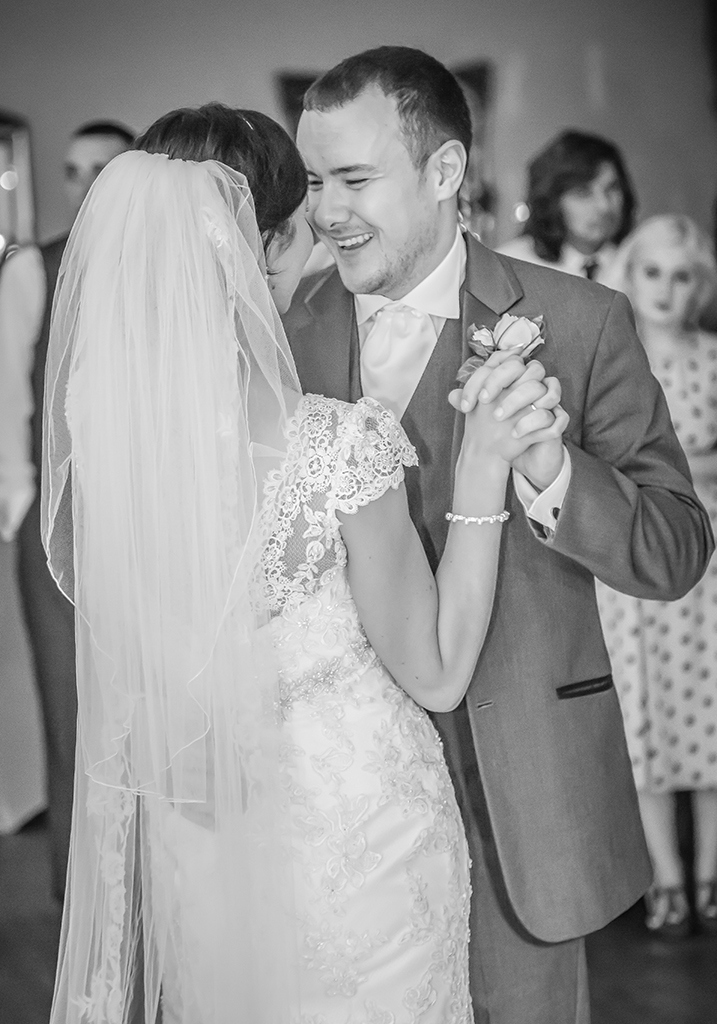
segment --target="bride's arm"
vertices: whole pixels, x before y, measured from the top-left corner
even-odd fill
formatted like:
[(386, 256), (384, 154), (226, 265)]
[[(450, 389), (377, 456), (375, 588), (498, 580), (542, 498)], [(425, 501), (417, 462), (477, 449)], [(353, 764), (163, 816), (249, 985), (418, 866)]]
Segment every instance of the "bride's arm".
[[(451, 523), (444, 552), (435, 579), (409, 515), (405, 487), (400, 486), (360, 509), (355, 515), (341, 515), (342, 535), (347, 547), (350, 585), (363, 627), (374, 649), (399, 684), (420, 704), (432, 711), (449, 711), (460, 703), (470, 682), (490, 620), (495, 587), (502, 524), (497, 522), (482, 524)], [(512, 368), (505, 364), (502, 373), (520, 381), (490, 404), (477, 405), (467, 414), (465, 436), (456, 469), (452, 510), (467, 517), (497, 516), (505, 507), (505, 493), (511, 462), (533, 442), (559, 436), (566, 423), (544, 410), (559, 401), (559, 386), (548, 387), (513, 362)], [(493, 414), (501, 404), (509, 414), (498, 421)], [(539, 402), (545, 407), (533, 413), (529, 404)], [(470, 383), (463, 394), (470, 395)]]

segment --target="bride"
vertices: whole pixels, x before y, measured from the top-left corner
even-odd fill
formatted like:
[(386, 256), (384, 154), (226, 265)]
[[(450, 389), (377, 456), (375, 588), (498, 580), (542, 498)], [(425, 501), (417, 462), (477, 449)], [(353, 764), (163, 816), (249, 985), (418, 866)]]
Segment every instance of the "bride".
[(43, 534), (52, 572), (76, 608), (79, 720), (72, 848), (52, 1020), (56, 1024), (143, 1021), (188, 1024), (465, 1024), (472, 1020), (468, 984), (469, 870), (465, 838), (439, 739), (425, 711), (455, 708), (467, 688), (490, 620), (510, 462), (532, 443), (561, 435), (565, 425), (557, 384), (540, 366), (498, 353), (450, 400), (466, 420), (446, 549), (434, 579), (409, 516), (403, 479), (417, 457), (394, 415), (367, 397), (354, 404), (302, 394), (278, 314), (286, 309), (313, 241), (304, 217), (307, 174), (287, 133), (263, 114), (211, 105), (167, 114), (100, 174), (77, 218), (59, 275), (46, 377)]

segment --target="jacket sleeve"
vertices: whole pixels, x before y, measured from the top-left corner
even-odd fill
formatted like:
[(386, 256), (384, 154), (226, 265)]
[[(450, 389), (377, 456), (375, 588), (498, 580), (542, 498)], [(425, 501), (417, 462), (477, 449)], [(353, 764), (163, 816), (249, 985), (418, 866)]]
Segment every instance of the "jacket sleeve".
[(553, 534), (544, 541), (562, 554), (574, 560), (615, 590), (645, 599), (675, 600), (689, 591), (704, 573), (715, 546), (709, 518), (694, 492), (686, 459), (675, 434), (664, 395), (650, 369), (645, 352), (637, 337), (631, 307), (625, 296), (616, 292), (605, 316), (588, 379), (580, 444), (567, 442), (572, 463), (571, 481)]

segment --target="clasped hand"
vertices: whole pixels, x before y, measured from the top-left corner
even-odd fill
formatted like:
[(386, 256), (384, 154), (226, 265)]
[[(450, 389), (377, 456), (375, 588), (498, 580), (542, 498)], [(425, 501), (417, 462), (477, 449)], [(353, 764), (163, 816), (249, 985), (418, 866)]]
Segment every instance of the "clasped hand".
[(555, 480), (563, 464), (562, 437), (570, 418), (560, 405), (561, 387), (557, 378), (548, 376), (540, 361), (532, 360), (526, 364), (517, 356), (503, 350), (492, 354), (463, 387), (450, 392), (449, 400), (455, 408), (466, 415), (464, 445), (481, 451), (489, 456), (497, 456), (525, 475), (538, 490), (543, 490)]

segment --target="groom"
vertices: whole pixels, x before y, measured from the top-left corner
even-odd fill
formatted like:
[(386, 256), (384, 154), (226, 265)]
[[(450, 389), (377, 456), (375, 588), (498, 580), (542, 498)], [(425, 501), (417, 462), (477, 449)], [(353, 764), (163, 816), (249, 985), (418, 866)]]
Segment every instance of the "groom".
[(477, 1024), (587, 1024), (589, 1009), (583, 937), (621, 913), (643, 894), (651, 877), (623, 735), (622, 721), (597, 614), (593, 576), (616, 589), (649, 599), (676, 599), (698, 582), (713, 546), (708, 519), (697, 500), (660, 389), (651, 375), (625, 298), (584, 280), (496, 255), (459, 229), (457, 199), (470, 142), (470, 117), (459, 85), (443, 66), (419, 50), (384, 47), (349, 58), (314, 82), (306, 96), (297, 139), (309, 172), (311, 221), (337, 265), (304, 282), (285, 321), (304, 389), (351, 401), (371, 393), (396, 410), (419, 455), (419, 467), (406, 472), (411, 513), (434, 569), (444, 546), (461, 425), (446, 397), (468, 352), (467, 339), (473, 325), (493, 327), (502, 313), (545, 317), (546, 341), (538, 357), (563, 383), (563, 404), (571, 418), (565, 444), (534, 445), (514, 468), (492, 624), (466, 699), (455, 712), (437, 717), (463, 812), (473, 860), (471, 976)]

